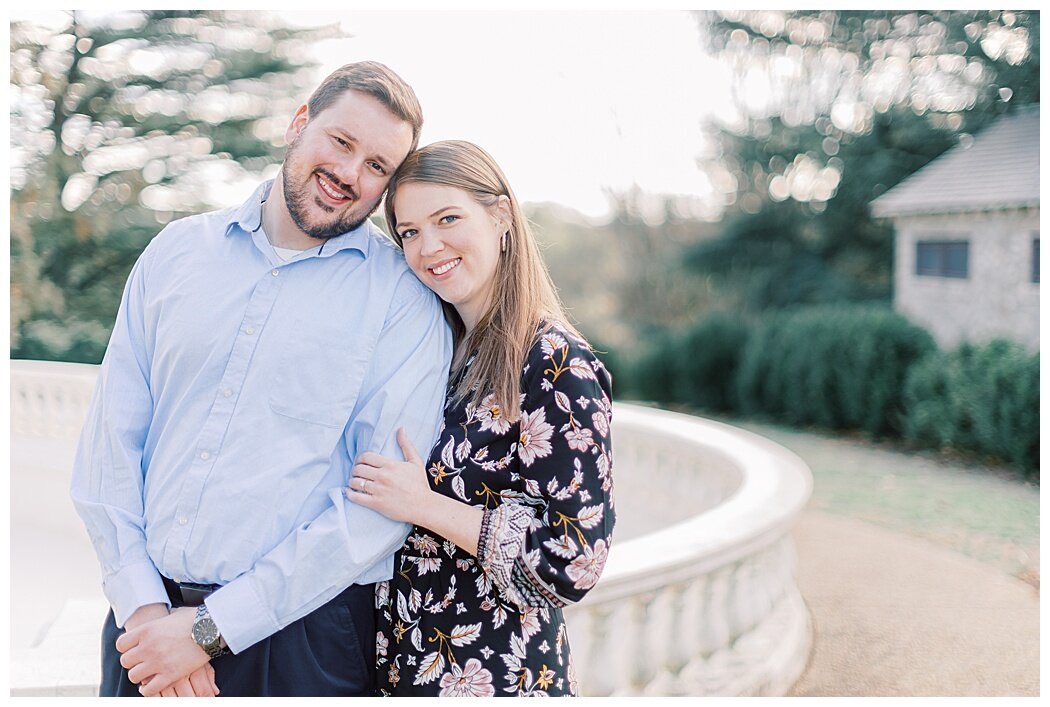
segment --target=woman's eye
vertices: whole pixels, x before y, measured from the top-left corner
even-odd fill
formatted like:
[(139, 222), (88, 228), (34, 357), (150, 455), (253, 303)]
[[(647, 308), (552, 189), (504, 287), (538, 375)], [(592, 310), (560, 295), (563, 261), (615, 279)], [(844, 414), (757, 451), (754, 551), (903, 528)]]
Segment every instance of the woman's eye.
[(333, 136), (334, 141), (336, 142), (342, 147), (348, 148), (349, 147), (349, 143), (341, 138), (337, 137), (338, 136)]
[(401, 239), (404, 240), (408, 239), (416, 235), (417, 231), (414, 229), (405, 229), (400, 235)]
[(439, 219), (439, 223), (445, 224), (449, 224), (460, 218), (455, 215), (450, 214), (444, 216)]

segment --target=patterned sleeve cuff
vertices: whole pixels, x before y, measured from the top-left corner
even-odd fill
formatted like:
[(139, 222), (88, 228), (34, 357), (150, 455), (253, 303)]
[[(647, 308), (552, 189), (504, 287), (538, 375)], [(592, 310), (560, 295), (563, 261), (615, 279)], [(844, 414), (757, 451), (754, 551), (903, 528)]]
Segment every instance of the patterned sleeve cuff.
[(485, 511), (482, 521), (478, 544), (478, 559), (481, 566), (504, 597), (523, 610), (530, 606), (515, 587), (512, 577), (517, 559), (521, 556), (530, 525), (535, 515), (535, 510), (528, 506), (515, 503), (504, 503)]

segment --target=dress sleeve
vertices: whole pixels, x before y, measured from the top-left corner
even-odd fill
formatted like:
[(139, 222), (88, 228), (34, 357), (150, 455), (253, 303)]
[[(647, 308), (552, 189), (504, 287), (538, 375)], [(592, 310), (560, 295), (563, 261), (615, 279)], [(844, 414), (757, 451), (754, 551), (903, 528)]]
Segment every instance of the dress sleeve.
[(546, 332), (531, 352), (523, 377), (523, 400), (519, 439), (515, 445), (524, 500), (504, 503), (485, 511), (479, 541), (479, 562), (505, 597), (520, 607), (561, 607), (578, 601), (597, 583), (607, 558), (615, 518), (611, 470), (611, 382), (607, 371), (585, 344), (556, 329)]

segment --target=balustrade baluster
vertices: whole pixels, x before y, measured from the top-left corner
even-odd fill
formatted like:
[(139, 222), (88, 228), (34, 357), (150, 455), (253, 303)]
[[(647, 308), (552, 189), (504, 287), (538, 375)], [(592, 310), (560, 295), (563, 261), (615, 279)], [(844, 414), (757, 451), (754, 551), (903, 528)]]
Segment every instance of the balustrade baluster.
[[(582, 694), (592, 696), (609, 696), (617, 687), (616, 677), (610, 663), (609, 646), (615, 641), (610, 606), (605, 604), (583, 605), (576, 607), (577, 615), (581, 613), (585, 615), (584, 628), (587, 645), (581, 662), (573, 650), (573, 660)], [(569, 626), (569, 639), (573, 640), (573, 626)]]
[(683, 633), (679, 613), (682, 590), (681, 584), (671, 584), (656, 591), (647, 608), (647, 619), (644, 629), (646, 640), (642, 649), (647, 663), (643, 694), (654, 696), (673, 694), (677, 681), (677, 673), (681, 666), (678, 654), (678, 647)]

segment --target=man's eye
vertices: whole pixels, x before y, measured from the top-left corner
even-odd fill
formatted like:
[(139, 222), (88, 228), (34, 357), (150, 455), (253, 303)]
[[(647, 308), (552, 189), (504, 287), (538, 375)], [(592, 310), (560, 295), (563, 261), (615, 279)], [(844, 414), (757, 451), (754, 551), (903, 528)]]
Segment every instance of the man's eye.
[(333, 136), (334, 141), (336, 141), (339, 145), (343, 147), (348, 148), (350, 147), (349, 143), (341, 138), (337, 137), (338, 136)]
[(372, 169), (379, 174), (382, 175), (386, 173), (386, 171), (380, 163), (372, 162), (371, 165)]
[(449, 224), (460, 218), (455, 215), (450, 214), (444, 216), (439, 219), (439, 223), (445, 224)]
[(417, 234), (416, 229), (406, 229), (400, 233), (401, 240), (409, 239)]

